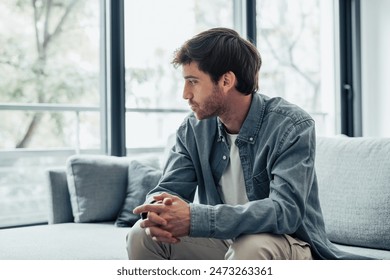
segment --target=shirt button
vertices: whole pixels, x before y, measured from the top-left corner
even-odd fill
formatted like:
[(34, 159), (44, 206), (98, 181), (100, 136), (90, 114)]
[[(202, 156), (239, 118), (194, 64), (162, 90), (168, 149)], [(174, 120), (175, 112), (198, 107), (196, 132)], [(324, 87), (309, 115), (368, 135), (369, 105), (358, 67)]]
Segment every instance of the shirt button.
[(249, 140), (252, 141), (253, 141), (253, 137), (250, 137)]
[(227, 158), (225, 154), (222, 158), (224, 159), (222, 160), (226, 160)]

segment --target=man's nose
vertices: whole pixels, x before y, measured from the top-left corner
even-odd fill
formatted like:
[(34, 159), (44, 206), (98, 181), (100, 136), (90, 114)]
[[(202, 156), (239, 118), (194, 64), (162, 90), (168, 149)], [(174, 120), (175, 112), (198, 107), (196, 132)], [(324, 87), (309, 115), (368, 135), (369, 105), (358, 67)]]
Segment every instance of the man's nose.
[(185, 84), (183, 91), (183, 94), (182, 95), (183, 99), (187, 100), (191, 98), (191, 92)]

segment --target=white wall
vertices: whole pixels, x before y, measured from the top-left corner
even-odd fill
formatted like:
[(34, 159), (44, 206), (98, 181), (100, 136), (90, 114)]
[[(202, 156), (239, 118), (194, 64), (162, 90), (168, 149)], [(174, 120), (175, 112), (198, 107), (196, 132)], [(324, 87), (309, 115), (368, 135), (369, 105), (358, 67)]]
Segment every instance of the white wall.
[(390, 30), (390, 19), (389, 15), (390, 9), (390, 0), (361, 0), (361, 38), (362, 46), (361, 50), (362, 58), (362, 88), (363, 122), (363, 136), (378, 137), (390, 137)]

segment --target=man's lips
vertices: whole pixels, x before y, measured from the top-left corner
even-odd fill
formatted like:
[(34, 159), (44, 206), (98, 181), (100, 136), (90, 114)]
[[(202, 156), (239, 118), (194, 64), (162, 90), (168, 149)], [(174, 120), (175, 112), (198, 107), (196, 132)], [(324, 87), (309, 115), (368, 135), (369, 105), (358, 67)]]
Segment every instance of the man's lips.
[(191, 109), (192, 110), (193, 110), (197, 107), (196, 104), (192, 103), (189, 103), (189, 105)]

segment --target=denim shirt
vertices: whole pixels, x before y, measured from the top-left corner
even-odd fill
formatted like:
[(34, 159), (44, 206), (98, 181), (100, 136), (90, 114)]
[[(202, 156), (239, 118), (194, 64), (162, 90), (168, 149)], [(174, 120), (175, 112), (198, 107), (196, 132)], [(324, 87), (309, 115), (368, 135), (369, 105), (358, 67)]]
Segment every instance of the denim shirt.
[[(163, 176), (158, 185), (150, 194), (158, 192), (167, 192), (181, 197), (190, 203), (190, 237), (206, 237), (222, 239), (233, 239), (241, 235), (260, 233), (289, 234), (309, 243), (315, 258), (324, 259), (356, 259), (360, 257), (339, 250), (327, 239), (318, 194), (318, 186), (314, 167), (316, 139), (314, 122), (310, 115), (298, 107), (280, 98), (269, 98), (261, 94), (254, 94), (249, 111), (239, 133), (235, 143), (238, 148), (244, 176), (246, 192), (249, 202), (243, 205), (231, 205), (223, 204), (218, 189), (218, 184), (229, 160), (229, 147), (224, 127), (217, 117), (198, 121), (192, 112), (178, 129), (176, 135), (176, 142), (169, 155)], [(196, 193), (199, 203), (193, 203)]]

